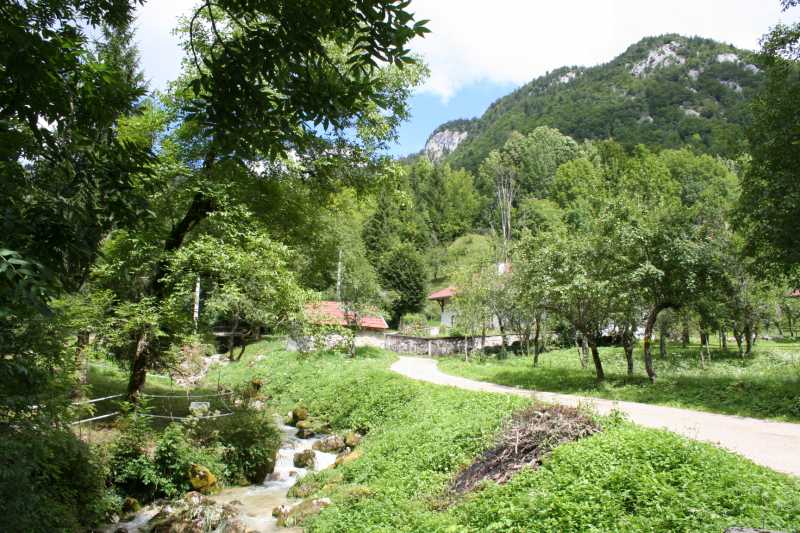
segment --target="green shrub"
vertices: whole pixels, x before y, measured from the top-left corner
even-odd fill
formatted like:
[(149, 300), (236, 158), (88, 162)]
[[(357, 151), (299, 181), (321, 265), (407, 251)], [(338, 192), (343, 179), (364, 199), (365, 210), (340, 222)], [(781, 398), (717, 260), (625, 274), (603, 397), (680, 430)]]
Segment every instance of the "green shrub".
[(80, 531), (101, 521), (114, 502), (106, 493), (103, 472), (98, 460), (87, 444), (81, 441), (70, 431), (61, 429), (35, 430), (30, 429), (18, 430), (4, 429), (0, 437), (0, 506), (4, 510), (0, 515), (0, 532), (25, 532)]
[(195, 431), (199, 439), (204, 440), (208, 443), (214, 442), (220, 444), (223, 450), (221, 456), (226, 468), (226, 478), (232, 482), (242, 484), (263, 482), (268, 474), (273, 471), (277, 452), (281, 442), (281, 434), (271, 417), (266, 412), (249, 409), (235, 409), (233, 415), (200, 421)]
[(156, 446), (153, 458), (154, 466), (162, 478), (168, 480), (177, 493), (181, 493), (192, 490), (189, 473), (192, 464), (199, 464), (219, 475), (227, 477), (227, 469), (219, 457), (220, 453), (216, 448), (197, 446), (188, 439), (183, 425), (178, 423), (172, 423), (163, 432)]
[(148, 419), (134, 411), (121, 418), (118, 425), (120, 434), (110, 447), (109, 472), (110, 481), (122, 496), (132, 496), (141, 501), (148, 501), (161, 496), (175, 496), (178, 492), (178, 488), (169, 477), (162, 473), (147, 452), (149, 441), (152, 431)]
[(406, 335), (427, 336), (429, 332), (429, 329), (427, 323), (427, 319), (424, 314), (418, 313), (410, 313), (403, 316), (400, 322), (400, 329), (402, 333)]

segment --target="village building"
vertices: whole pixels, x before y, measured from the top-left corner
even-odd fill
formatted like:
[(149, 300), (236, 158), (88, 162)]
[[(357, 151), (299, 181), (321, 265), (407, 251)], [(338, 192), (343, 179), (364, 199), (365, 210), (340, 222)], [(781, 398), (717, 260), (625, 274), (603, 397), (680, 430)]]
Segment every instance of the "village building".
[[(457, 292), (457, 288), (453, 286), (436, 291), (428, 295), (427, 299), (439, 303), (440, 309), (440, 322), (442, 326), (453, 327), (455, 318), (455, 314), (451, 304), (452, 298), (456, 296)], [(507, 262), (498, 262), (496, 265), (498, 274), (503, 275), (512, 272), (512, 265)], [(492, 322), (492, 327), (496, 327), (497, 321), (496, 316)]]
[[(383, 348), (385, 343), (384, 336), (389, 327), (385, 319), (376, 312), (365, 313), (358, 317), (357, 325), (352, 317), (346, 313), (342, 306), (341, 302), (333, 301), (321, 301), (308, 303), (305, 308), (306, 319), (313, 325), (333, 325), (345, 327), (352, 329), (356, 346), (370, 346)], [(287, 343), (287, 349), (291, 351), (297, 351), (305, 344), (314, 340), (308, 338), (298, 339), (290, 337)], [(342, 341), (341, 336), (331, 334), (324, 341), (325, 346), (332, 346)]]
[(454, 312), (450, 303), (452, 299), (456, 294), (456, 288), (451, 286), (441, 290), (431, 293), (427, 298), (432, 301), (436, 301), (440, 307), (440, 322), (442, 326), (452, 327), (454, 324)]

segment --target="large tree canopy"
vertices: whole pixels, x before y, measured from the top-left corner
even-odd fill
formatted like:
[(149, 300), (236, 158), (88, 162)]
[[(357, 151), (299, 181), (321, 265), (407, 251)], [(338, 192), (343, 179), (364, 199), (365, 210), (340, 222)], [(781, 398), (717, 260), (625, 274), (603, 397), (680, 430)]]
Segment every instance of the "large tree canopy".
[[(797, 276), (800, 265), (800, 154), (800, 55), (800, 23), (789, 26), (778, 25), (764, 38), (761, 58), (766, 74), (766, 84), (753, 104), (753, 124), (749, 131), (752, 159), (742, 180), (742, 194), (739, 208), (740, 220), (748, 236), (748, 251), (759, 258), (757, 265)], [(786, 9), (795, 6), (796, 2), (786, 0), (782, 3)]]

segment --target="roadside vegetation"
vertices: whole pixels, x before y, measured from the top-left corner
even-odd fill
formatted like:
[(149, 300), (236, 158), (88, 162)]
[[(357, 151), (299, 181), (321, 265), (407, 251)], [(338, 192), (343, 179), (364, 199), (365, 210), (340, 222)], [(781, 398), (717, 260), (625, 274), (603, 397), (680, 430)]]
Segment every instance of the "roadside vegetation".
[(533, 366), (531, 357), (509, 355), (504, 358), (495, 356), (473, 357), (467, 362), (458, 358), (444, 358), (439, 361), (439, 368), (446, 372), (478, 380), (527, 389), (672, 406), (728, 414), (788, 421), (800, 421), (800, 342), (758, 341), (751, 356), (742, 359), (736, 352), (711, 349), (711, 356), (704, 369), (700, 362), (701, 345), (693, 344), (684, 349), (680, 343), (668, 343), (665, 357), (656, 357), (660, 372), (658, 381), (652, 385), (641, 370), (629, 377), (623, 347), (600, 347), (599, 351), (605, 365), (606, 379), (599, 382), (591, 369), (583, 368), (577, 348), (557, 349), (540, 354), (537, 367)]
[[(469, 392), (410, 381), (387, 369), (395, 357), (378, 350), (360, 350), (356, 360), (332, 353), (301, 356), (257, 345), (243, 359), (262, 380), (274, 407), (284, 413), (301, 403), (317, 421), (336, 431), (358, 430), (366, 434), (358, 460), (308, 476), (294, 489), (295, 495), (332, 497), (333, 505), (302, 525), (311, 532), (403, 531), (693, 531), (717, 532), (732, 525), (789, 529), (800, 521), (800, 482), (719, 449), (665, 432), (636, 427), (615, 416), (596, 419), (603, 431), (555, 448), (537, 469), (524, 468), (503, 485), (486, 482), (479, 489), (458, 497), (449, 489), (457, 474), (493, 446), (510, 415), (531, 405), (525, 398)], [(223, 370), (223, 380), (236, 377), (240, 368), (230, 365)]]

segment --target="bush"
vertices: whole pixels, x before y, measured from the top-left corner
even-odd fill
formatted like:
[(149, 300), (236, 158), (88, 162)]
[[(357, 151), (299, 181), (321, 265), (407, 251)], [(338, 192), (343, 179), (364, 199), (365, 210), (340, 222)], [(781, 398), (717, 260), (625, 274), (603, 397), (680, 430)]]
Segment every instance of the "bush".
[(201, 420), (195, 430), (198, 438), (209, 443), (218, 443), (222, 448), (221, 459), (225, 464), (227, 480), (238, 484), (261, 483), (274, 469), (277, 451), (281, 443), (281, 434), (274, 422), (266, 412), (249, 409), (236, 409), (230, 416)]
[(427, 336), (429, 332), (425, 315), (418, 313), (410, 313), (403, 316), (400, 322), (401, 329), (401, 333), (405, 335), (423, 336)]
[(109, 474), (110, 481), (121, 496), (131, 496), (141, 501), (148, 501), (161, 496), (173, 496), (177, 494), (178, 488), (168, 476), (161, 472), (147, 452), (150, 435), (152, 430), (147, 419), (136, 412), (131, 412), (120, 419), (119, 426), (120, 434), (110, 447)]
[(81, 531), (103, 520), (113, 501), (106, 492), (103, 473), (96, 456), (92, 452), (88, 445), (81, 441), (71, 432), (65, 429), (37, 430), (26, 429), (22, 430), (4, 430), (0, 438), (0, 500), (3, 511), (0, 515), (0, 532)]
[(189, 471), (192, 464), (197, 463), (220, 475), (224, 475), (226, 469), (220, 458), (221, 452), (212, 445), (208, 447), (198, 446), (188, 438), (183, 425), (178, 423), (168, 425), (152, 447), (153, 432), (148, 419), (139, 412), (134, 411), (123, 417), (119, 422), (120, 434), (109, 450), (108, 473), (109, 480), (120, 496), (131, 496), (144, 502), (160, 497), (174, 497), (192, 489), (189, 477)]
[(153, 459), (155, 467), (162, 479), (167, 480), (177, 494), (192, 490), (189, 473), (192, 464), (199, 464), (220, 475), (226, 474), (227, 468), (221, 461), (219, 451), (212, 447), (207, 448), (196, 446), (187, 438), (183, 425), (176, 423), (172, 423), (164, 431), (156, 446)]

